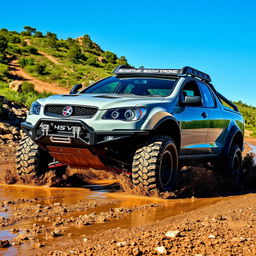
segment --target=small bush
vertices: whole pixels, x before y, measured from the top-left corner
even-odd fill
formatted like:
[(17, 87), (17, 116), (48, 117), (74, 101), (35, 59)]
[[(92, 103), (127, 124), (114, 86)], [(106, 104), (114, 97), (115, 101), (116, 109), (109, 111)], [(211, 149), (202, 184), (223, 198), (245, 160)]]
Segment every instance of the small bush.
[(53, 80), (57, 80), (62, 78), (62, 76), (61, 72), (58, 72), (56, 71), (50, 75), (50, 78)]
[(87, 63), (88, 65), (97, 67), (98, 65), (96, 57), (92, 56), (87, 59)]
[[(8, 74), (8, 66), (3, 64), (0, 64), (0, 80), (4, 80)], [(0, 57), (1, 59), (1, 55)]]
[(27, 46), (27, 44), (25, 40), (22, 40), (21, 43), (22, 46), (25, 47)]
[(45, 74), (46, 66), (46, 64), (40, 63), (38, 65), (37, 63), (34, 67), (34, 71), (38, 74), (42, 75)]
[(35, 90), (34, 89), (34, 85), (28, 82), (23, 82), (21, 86), (22, 86), (22, 91), (23, 93), (34, 92)]
[(26, 52), (36, 55), (38, 54), (38, 51), (35, 47), (31, 46), (26, 46), (24, 49)]
[(23, 68), (26, 66), (30, 66), (34, 65), (34, 59), (30, 57), (26, 58), (20, 58), (19, 61), (20, 66)]

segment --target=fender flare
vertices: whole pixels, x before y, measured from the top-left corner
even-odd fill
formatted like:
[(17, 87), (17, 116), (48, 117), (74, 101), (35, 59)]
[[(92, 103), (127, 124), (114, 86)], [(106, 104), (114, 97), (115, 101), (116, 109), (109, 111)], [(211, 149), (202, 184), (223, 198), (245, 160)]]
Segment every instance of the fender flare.
[(231, 128), (229, 133), (226, 139), (226, 141), (224, 151), (223, 153), (224, 157), (227, 157), (229, 153), (231, 146), (234, 140), (237, 136), (241, 136), (242, 138), (242, 145), (238, 145), (241, 146), (241, 150), (243, 150), (243, 135), (242, 131), (236, 126), (234, 124)]
[[(178, 152), (180, 150), (181, 142), (181, 130), (179, 122), (175, 119), (175, 117), (168, 113), (162, 112), (161, 111), (161, 115), (158, 115), (158, 120), (155, 120), (154, 124), (151, 128), (152, 132), (157, 133), (157, 131), (162, 130), (160, 131), (166, 135), (172, 136), (173, 140), (175, 141)], [(164, 123), (168, 123), (175, 129), (168, 129), (169, 126), (165, 126), (163, 125)]]

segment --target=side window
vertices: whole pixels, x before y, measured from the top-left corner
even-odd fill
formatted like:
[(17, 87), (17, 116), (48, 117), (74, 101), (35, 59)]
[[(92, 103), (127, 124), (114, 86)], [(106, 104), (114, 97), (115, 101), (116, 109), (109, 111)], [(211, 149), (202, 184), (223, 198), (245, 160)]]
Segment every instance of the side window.
[(202, 83), (198, 82), (200, 86), (202, 92), (204, 107), (212, 108), (215, 107), (215, 101), (211, 92), (207, 85), (206, 85)]
[(201, 95), (198, 85), (195, 81), (191, 81), (187, 83), (186, 83), (184, 87), (182, 88), (180, 96), (182, 101), (183, 100), (184, 100), (186, 96), (200, 96), (201, 98)]

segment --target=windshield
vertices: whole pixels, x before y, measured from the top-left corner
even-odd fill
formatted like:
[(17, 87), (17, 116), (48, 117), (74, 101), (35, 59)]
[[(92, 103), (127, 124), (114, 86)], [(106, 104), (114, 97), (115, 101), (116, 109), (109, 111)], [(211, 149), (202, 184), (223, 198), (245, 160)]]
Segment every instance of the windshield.
[(111, 77), (101, 81), (82, 91), (81, 93), (90, 94), (108, 94), (112, 93), (119, 94), (130, 94), (142, 96), (169, 96), (172, 91), (174, 87), (176, 80), (174, 79), (150, 78), (123, 78)]

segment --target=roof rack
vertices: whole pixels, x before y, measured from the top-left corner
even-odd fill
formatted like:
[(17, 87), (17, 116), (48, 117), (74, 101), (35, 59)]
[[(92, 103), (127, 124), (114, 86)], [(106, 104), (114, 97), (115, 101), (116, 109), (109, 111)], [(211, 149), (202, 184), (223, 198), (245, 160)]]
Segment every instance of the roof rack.
[(211, 79), (209, 75), (203, 72), (188, 66), (186, 66), (181, 69), (151, 69), (142, 67), (138, 68), (131, 67), (126, 65), (119, 65), (113, 72), (114, 74), (119, 75), (126, 75), (130, 74), (137, 75), (145, 74), (150, 75), (161, 75), (174, 76), (189, 75), (192, 77), (196, 77), (201, 79), (206, 82), (211, 82)]

